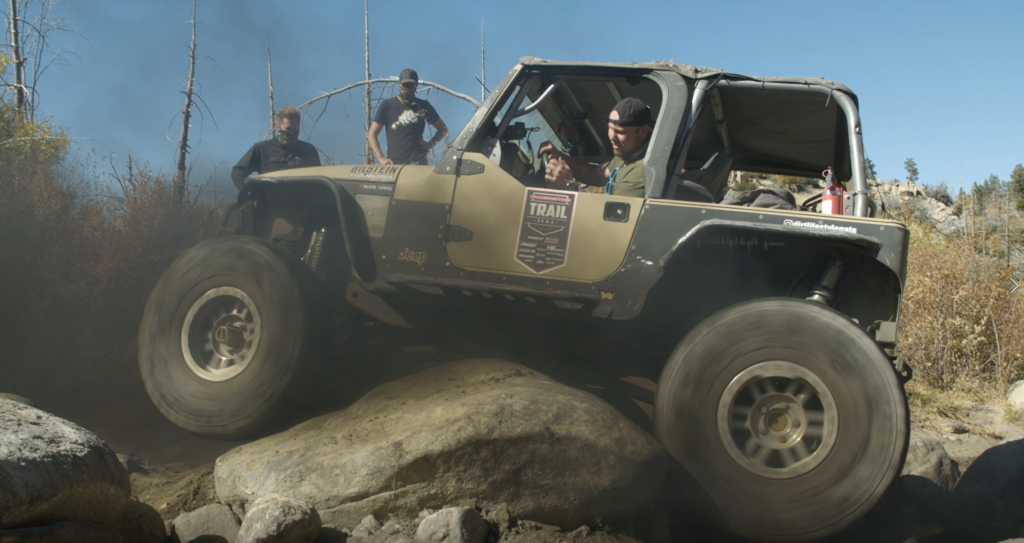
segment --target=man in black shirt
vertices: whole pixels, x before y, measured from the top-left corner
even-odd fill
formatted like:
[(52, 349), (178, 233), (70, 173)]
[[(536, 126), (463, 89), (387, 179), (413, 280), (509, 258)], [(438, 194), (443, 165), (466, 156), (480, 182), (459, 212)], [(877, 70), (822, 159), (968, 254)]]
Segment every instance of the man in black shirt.
[[(379, 164), (427, 164), (426, 152), (443, 139), (447, 133), (447, 128), (431, 104), (425, 100), (416, 98), (415, 94), (418, 83), (418, 75), (413, 69), (406, 69), (401, 72), (400, 81), (400, 94), (381, 103), (377, 110), (367, 136), (368, 142)], [(379, 144), (378, 135), (387, 126), (387, 157), (384, 157)], [(425, 123), (431, 124), (437, 130), (431, 141), (423, 141), (423, 134)]]
[(298, 140), (301, 115), (298, 109), (286, 106), (275, 113), (275, 139), (261, 141), (253, 145), (249, 150), (232, 169), (232, 180), (241, 192), (244, 187), (246, 178), (253, 173), (266, 173), (281, 170), (322, 165), (317, 149), (311, 144)]

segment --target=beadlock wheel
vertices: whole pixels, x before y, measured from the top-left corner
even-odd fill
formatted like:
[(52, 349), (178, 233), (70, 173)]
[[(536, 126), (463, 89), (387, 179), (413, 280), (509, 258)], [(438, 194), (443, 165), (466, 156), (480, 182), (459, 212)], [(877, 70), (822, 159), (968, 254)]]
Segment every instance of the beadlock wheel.
[(324, 297), (317, 292), (318, 283), (309, 269), (292, 255), (265, 241), (247, 236), (223, 236), (203, 242), (182, 254), (161, 277), (148, 300), (140, 329), (139, 364), (146, 389), (157, 408), (173, 423), (191, 432), (214, 437), (250, 437), (275, 428), (295, 405), (302, 403), (312, 379), (311, 370), (320, 357), (326, 323)]
[(845, 316), (818, 303), (791, 299), (765, 299), (740, 304), (714, 314), (692, 330), (677, 346), (663, 369), (656, 394), (654, 418), (655, 434), (675, 461), (677, 485), (699, 485), (699, 492), (678, 488), (696, 506), (740, 536), (763, 541), (805, 541), (837, 533), (865, 515), (881, 499), (901, 470), (908, 446), (909, 424), (906, 398), (891, 363), (871, 337)]
[(768, 361), (754, 365), (737, 375), (724, 390), (718, 406), (718, 433), (731, 457), (744, 468), (760, 476), (775, 479), (792, 478), (808, 472), (818, 466), (830, 453), (834, 445), (838, 429), (838, 417), (836, 404), (827, 386), (815, 375), (801, 366), (785, 361)]
[(217, 382), (233, 378), (247, 368), (258, 348), (261, 322), (259, 312), (251, 298), (239, 289), (232, 287), (219, 287), (210, 290), (200, 297), (188, 310), (182, 327), (181, 348), (185, 362), (196, 375), (208, 381)]

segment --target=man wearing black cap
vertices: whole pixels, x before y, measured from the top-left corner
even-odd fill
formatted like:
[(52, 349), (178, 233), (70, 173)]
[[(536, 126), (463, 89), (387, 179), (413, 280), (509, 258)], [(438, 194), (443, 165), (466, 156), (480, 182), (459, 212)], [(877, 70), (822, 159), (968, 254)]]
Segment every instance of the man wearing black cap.
[[(400, 76), (400, 92), (398, 96), (386, 100), (379, 105), (366, 138), (379, 164), (427, 164), (426, 152), (443, 139), (447, 133), (446, 126), (430, 103), (415, 96), (418, 80), (418, 73), (411, 69), (404, 69)], [(422, 137), (425, 123), (430, 123), (437, 130), (431, 141), (424, 141)], [(378, 136), (385, 125), (388, 151), (385, 158), (379, 144)]]
[(611, 142), (614, 156), (608, 163), (596, 166), (579, 159), (567, 156), (559, 152), (548, 142), (542, 143), (539, 153), (549, 155), (545, 178), (551, 187), (568, 190), (578, 190), (580, 184), (591, 185), (605, 185), (605, 193), (618, 196), (645, 197), (645, 182), (643, 170), (643, 161), (653, 125), (651, 110), (641, 99), (631, 97), (621, 100), (611, 111), (608, 118), (608, 138)]

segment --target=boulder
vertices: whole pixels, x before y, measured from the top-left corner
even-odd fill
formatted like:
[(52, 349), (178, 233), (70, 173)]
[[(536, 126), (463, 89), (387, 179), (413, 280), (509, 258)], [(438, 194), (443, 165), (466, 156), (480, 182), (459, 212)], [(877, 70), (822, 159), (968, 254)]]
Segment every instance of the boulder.
[(953, 491), (961, 475), (958, 464), (950, 458), (943, 445), (939, 440), (912, 432), (908, 452), (901, 475), (906, 476), (919, 476), (932, 482), (940, 489), (946, 492)]
[(94, 434), (75, 424), (25, 404), (0, 398), (0, 529), (47, 525), (67, 521), (80, 521), (111, 526), (129, 502), (131, 491), (128, 475), (112, 450)]
[(180, 514), (175, 519), (173, 525), (173, 535), (182, 543), (189, 543), (201, 536), (206, 535), (223, 537), (229, 543), (234, 543), (239, 532), (240, 524), (238, 520), (229, 508), (222, 504), (215, 503), (206, 505), (194, 511)]
[(119, 517), (112, 526), (123, 536), (126, 542), (135, 543), (164, 543), (167, 533), (163, 519), (157, 511), (147, 504), (133, 497), (128, 505), (124, 509)]
[(33, 407), (35, 406), (30, 400), (22, 396), (16, 394), (10, 393), (0, 393), (0, 399), (4, 399), (12, 401)]
[[(960, 476), (959, 466), (949, 456), (941, 442), (934, 438), (921, 435), (912, 431), (907, 455), (903, 470), (891, 497), (895, 502), (909, 508), (918, 514), (911, 515), (910, 521), (945, 517), (953, 512), (952, 492)], [(893, 513), (904, 510), (897, 508), (892, 508)]]
[(1018, 412), (1024, 413), (1024, 380), (1018, 380), (1009, 387), (1007, 399), (1011, 406)]
[(416, 539), (429, 542), (444, 543), (482, 543), (486, 541), (489, 530), (488, 524), (477, 511), (464, 507), (457, 507), (444, 509), (428, 516), (422, 520), (416, 532)]
[(316, 510), (303, 503), (290, 499), (276, 496), (258, 498), (250, 506), (236, 538), (236, 543), (310, 543), (315, 539), (321, 528), (321, 520)]
[(992, 525), (1005, 525), (1020, 526), (1024, 521), (1024, 439), (993, 446), (985, 451), (973, 462), (960, 479), (954, 491), (954, 499), (961, 514), (977, 521)]
[(127, 539), (110, 527), (84, 522), (61, 522), (43, 526), (6, 530), (0, 530), (0, 543), (120, 543), (124, 542), (134, 543), (134, 540)]
[(570, 529), (597, 519), (614, 519), (633, 510), (652, 498), (666, 481), (667, 458), (659, 443), (606, 402), (584, 391), (568, 387), (521, 365), (495, 359), (476, 359), (450, 363), (378, 387), (346, 409), (316, 418), (282, 433), (237, 447), (216, 460), (215, 485), (220, 500), (236, 508), (263, 495), (282, 495), (316, 507), (326, 526), (355, 526), (366, 514), (414, 516), (421, 510), (475, 499), (482, 505), (507, 503), (511, 516), (536, 520)]

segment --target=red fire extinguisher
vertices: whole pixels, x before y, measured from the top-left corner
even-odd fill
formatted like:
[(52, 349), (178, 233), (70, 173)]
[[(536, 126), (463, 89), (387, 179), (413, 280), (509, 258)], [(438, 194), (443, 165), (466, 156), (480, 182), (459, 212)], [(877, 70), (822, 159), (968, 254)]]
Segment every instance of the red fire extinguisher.
[(823, 214), (844, 215), (845, 200), (846, 192), (841, 183), (836, 180), (833, 169), (830, 167), (823, 171), (827, 187), (822, 196), (821, 213)]

